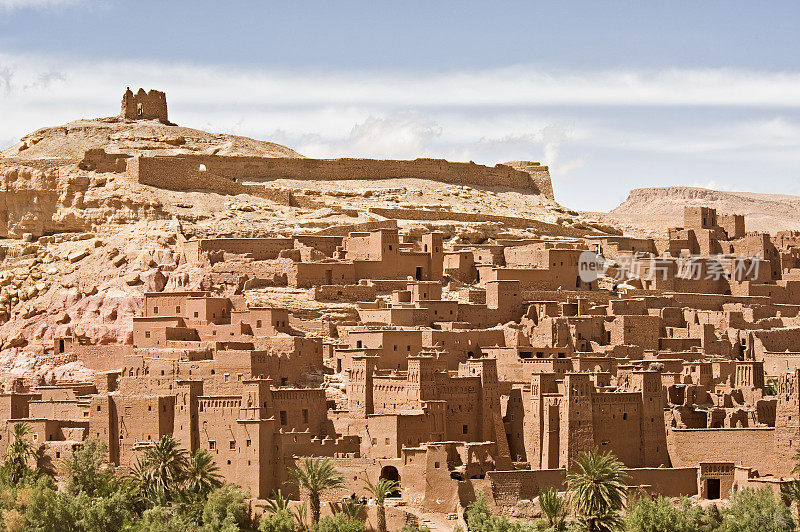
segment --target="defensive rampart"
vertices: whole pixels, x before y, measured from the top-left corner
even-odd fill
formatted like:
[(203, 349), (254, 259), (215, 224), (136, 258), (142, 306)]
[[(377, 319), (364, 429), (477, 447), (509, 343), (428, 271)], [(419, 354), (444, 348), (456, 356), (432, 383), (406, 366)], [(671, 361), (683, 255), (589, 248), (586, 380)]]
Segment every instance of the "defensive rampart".
[[(529, 190), (553, 199), (552, 187), (548, 167), (530, 163), (518, 169), (502, 164), (490, 167), (473, 163), (451, 162), (440, 159), (389, 160), (343, 158), (339, 159), (276, 158), (264, 157), (202, 155), (189, 154), (176, 156), (139, 156), (128, 161), (127, 170), (139, 183), (175, 190), (197, 189), (212, 185), (220, 178), (229, 182), (258, 181), (281, 179), (332, 181), (341, 180), (377, 180), (401, 178), (425, 179), (460, 185), (510, 187)], [(231, 190), (224, 186), (222, 192), (227, 193)]]

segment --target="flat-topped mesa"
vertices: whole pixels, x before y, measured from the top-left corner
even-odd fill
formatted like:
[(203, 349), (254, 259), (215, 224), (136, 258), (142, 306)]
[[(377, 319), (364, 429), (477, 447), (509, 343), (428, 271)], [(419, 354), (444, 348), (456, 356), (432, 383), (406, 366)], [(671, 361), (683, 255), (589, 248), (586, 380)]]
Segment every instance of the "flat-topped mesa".
[(153, 89), (147, 92), (141, 88), (134, 94), (128, 86), (122, 98), (120, 118), (135, 120), (150, 120), (154, 119), (168, 124), (168, 114), (167, 109), (166, 96), (164, 92)]

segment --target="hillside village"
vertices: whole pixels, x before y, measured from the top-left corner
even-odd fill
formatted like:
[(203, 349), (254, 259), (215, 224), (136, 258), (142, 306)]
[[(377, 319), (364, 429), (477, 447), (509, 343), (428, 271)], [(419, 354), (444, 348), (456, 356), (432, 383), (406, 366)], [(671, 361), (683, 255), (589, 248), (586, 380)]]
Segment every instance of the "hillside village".
[[(694, 205), (684, 207), (682, 224), (653, 237), (634, 236), (556, 204), (547, 166), (525, 160), (491, 166), (435, 160), (309, 159), (277, 145), (257, 147), (235, 138), (208, 138), (169, 123), (164, 92), (124, 93), (120, 115), (64, 129), (76, 139), (69, 153), (58, 151), (51, 131), (41, 130), (2, 153), (0, 171), (6, 184), (0, 222), (4, 234), (2, 286), (0, 447), (14, 440), (15, 425), (26, 423), (39, 460), (58, 474), (60, 462), (89, 439), (104, 443), (109, 461), (121, 475), (135, 468), (140, 454), (170, 434), (188, 451), (207, 450), (225, 481), (248, 490), (254, 510), (278, 490), (294, 499), (303, 498), (289, 471), (308, 458), (329, 458), (344, 481), (323, 495), (329, 503), (370, 496), (364, 481), (396, 480), (388, 516), (392, 530), (411, 521), (465, 526), (464, 511), (482, 492), (491, 512), (522, 519), (542, 516), (539, 494), (550, 487), (561, 493), (582, 452), (610, 452), (623, 464), (629, 489), (647, 496), (690, 497), (697, 501), (723, 500), (746, 488), (769, 489), (778, 497), (792, 481), (800, 427), (800, 232), (749, 232), (745, 216)], [(110, 127), (109, 137), (93, 136)]]

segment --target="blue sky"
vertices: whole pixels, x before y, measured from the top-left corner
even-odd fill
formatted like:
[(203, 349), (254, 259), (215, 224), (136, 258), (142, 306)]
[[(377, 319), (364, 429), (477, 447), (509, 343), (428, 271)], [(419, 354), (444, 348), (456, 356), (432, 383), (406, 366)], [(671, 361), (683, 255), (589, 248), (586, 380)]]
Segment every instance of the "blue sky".
[(538, 160), (550, 165), (558, 201), (576, 209), (609, 210), (624, 199), (631, 187), (684, 185), (800, 195), (800, 67), (798, 63), (800, 2), (469, 2), (347, 2), (93, 2), (89, 0), (0, 0), (0, 146), (10, 145), (30, 130), (80, 117), (114, 115), (124, 86), (166, 89), (172, 120), (183, 125), (282, 142), (308, 156), (441, 157), (491, 164), (513, 159)]

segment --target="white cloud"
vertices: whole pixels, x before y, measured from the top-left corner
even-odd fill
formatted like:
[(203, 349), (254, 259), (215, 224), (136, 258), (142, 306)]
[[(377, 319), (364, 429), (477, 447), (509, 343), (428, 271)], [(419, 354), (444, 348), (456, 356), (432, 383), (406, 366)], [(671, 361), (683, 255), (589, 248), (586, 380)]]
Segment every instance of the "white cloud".
[[(602, 147), (649, 153), (669, 154), (686, 157), (701, 157), (708, 160), (748, 160), (761, 159), (772, 162), (785, 162), (800, 165), (800, 124), (781, 116), (776, 116), (744, 120), (733, 114), (723, 122), (701, 126), (688, 126), (669, 129), (645, 127), (641, 124), (634, 124), (622, 135), (618, 129), (610, 129), (600, 126), (588, 132), (593, 144)], [(766, 111), (769, 115), (775, 111)]]
[(298, 149), (301, 153), (317, 157), (335, 157), (344, 154), (359, 157), (404, 158), (425, 155), (430, 143), (442, 135), (442, 128), (431, 118), (417, 111), (405, 111), (382, 117), (370, 116), (365, 120), (354, 125), (346, 138), (325, 140), (319, 135), (306, 135), (299, 140)]
[[(209, 95), (224, 95), (240, 105), (368, 105), (413, 107), (424, 106), (539, 106), (562, 105), (625, 106), (674, 106), (679, 105), (800, 107), (800, 72), (763, 72), (728, 69), (627, 71), (623, 70), (576, 72), (543, 72), (532, 65), (460, 72), (424, 73), (387, 71), (305, 72), (258, 70), (211, 65), (165, 64), (154, 62), (72, 62), (43, 57), (0, 54), (0, 63), (26, 63), (22, 77), (38, 76), (43, 65), (59, 64), (79, 79), (92, 80), (98, 90), (117, 89), (123, 80), (140, 84), (157, 84), (178, 91), (186, 104), (209, 105)], [(16, 4), (18, 0), (0, 0), (8, 5)]]

